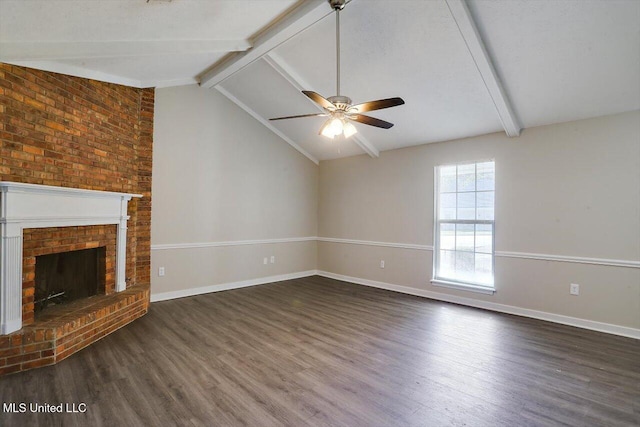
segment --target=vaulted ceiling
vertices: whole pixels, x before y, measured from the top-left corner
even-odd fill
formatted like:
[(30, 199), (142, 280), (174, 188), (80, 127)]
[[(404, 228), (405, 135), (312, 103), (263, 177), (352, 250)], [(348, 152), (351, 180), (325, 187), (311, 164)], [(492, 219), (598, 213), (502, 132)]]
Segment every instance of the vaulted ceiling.
[(399, 95), (407, 103), (401, 106), (369, 114), (396, 124), (389, 131), (357, 124), (358, 134), (351, 139), (333, 141), (317, 135), (324, 118), (299, 119), (271, 122), (270, 117), (319, 112), (318, 108), (299, 90), (313, 90), (327, 97), (336, 94), (335, 19), (325, 0), (258, 0), (254, 1), (130, 0), (61, 1), (57, 0), (0, 1), (0, 61), (136, 86), (173, 86), (200, 82), (203, 90), (215, 88), (314, 161), (365, 153), (375, 157), (380, 151), (501, 131), (513, 136), (530, 127), (640, 109), (640, 2), (635, 0), (566, 0), (544, 1), (516, 0), (352, 0), (341, 13), (342, 35), (341, 90), (356, 103)]

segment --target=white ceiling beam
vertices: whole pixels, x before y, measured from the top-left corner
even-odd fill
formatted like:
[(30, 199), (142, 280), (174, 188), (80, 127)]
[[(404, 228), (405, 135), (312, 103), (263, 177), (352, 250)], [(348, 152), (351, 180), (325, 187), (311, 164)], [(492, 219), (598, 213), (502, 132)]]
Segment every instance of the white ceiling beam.
[(279, 130), (272, 125), (271, 123), (256, 112), (225, 89), (219, 85), (214, 88), (226, 97), (249, 114), (272, 132), (281, 138), (302, 154), (305, 156), (317, 165), (319, 164), (319, 160), (301, 147)]
[(191, 85), (195, 85), (199, 83), (196, 77), (192, 77), (190, 78), (179, 79), (163, 80), (150, 80), (142, 81), (142, 87), (150, 87), (161, 88), (182, 86)]
[(510, 101), (497, 74), (490, 56), (478, 31), (465, 0), (445, 0), (447, 5), (472, 58), (497, 111), (500, 120), (507, 135), (511, 137), (520, 136), (521, 126), (514, 112)]
[[(265, 61), (300, 93), (303, 90), (312, 90), (310, 85), (291, 67), (278, 55), (274, 52), (270, 52), (263, 57)], [(360, 148), (370, 156), (375, 158), (379, 157), (379, 150), (361, 134), (354, 134), (351, 138)], [(320, 112), (325, 112), (325, 110), (306, 96), (300, 95), (311, 104)]]
[(251, 43), (246, 40), (160, 40), (156, 41), (132, 41), (58, 42), (39, 41), (35, 42), (0, 42), (0, 61), (6, 62), (11, 61), (33, 61), (92, 58), (113, 58), (197, 53), (216, 52), (230, 52), (245, 51), (251, 47)]
[(333, 12), (325, 0), (307, 0), (296, 7), (255, 38), (252, 48), (245, 52), (230, 55), (201, 76), (200, 81), (201, 86), (209, 88), (216, 86), (234, 74), (288, 40), (326, 16)]

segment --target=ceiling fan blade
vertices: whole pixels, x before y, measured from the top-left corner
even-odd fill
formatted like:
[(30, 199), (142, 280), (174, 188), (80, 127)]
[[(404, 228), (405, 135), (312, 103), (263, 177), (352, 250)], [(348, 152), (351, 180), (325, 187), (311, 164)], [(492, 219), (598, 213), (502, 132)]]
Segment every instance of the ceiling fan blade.
[(335, 105), (317, 93), (312, 91), (303, 91), (301, 92), (323, 108), (333, 109), (336, 109)]
[(379, 119), (364, 115), (359, 114), (357, 115), (349, 116), (350, 119), (355, 121), (361, 123), (381, 128), (388, 129), (394, 126), (393, 123), (388, 122)]
[(310, 114), (298, 115), (282, 117), (268, 119), (272, 121), (297, 118), (314, 117), (324, 117), (328, 115), (329, 114), (321, 113), (313, 113), (315, 114)]
[(349, 111), (358, 112), (358, 113), (388, 108), (397, 106), (402, 105), (405, 103), (403, 99), (398, 97), (393, 98), (371, 101), (355, 105), (349, 108)]

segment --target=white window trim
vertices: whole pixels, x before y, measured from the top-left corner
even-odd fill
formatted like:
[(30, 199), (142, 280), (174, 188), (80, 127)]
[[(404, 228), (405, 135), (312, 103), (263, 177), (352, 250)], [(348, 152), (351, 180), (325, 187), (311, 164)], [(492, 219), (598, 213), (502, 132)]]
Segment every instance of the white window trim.
[[(468, 220), (469, 223), (487, 222), (493, 224), (492, 243), (492, 267), (494, 282), (493, 286), (488, 286), (470, 282), (461, 282), (439, 278), (436, 275), (439, 258), (440, 245), (439, 238), (439, 226), (440, 222), (449, 222), (449, 220), (439, 221), (438, 211), (439, 207), (440, 184), (439, 173), (440, 166), (456, 166), (481, 163), (490, 161), (495, 163), (495, 159), (473, 161), (438, 165), (434, 167), (434, 198), (433, 227), (434, 245), (432, 265), (432, 278), (430, 282), (435, 286), (493, 295), (496, 291), (495, 284), (495, 234), (496, 230), (495, 221), (495, 213), (493, 220)], [(494, 188), (494, 213), (495, 211), (495, 186)], [(456, 222), (462, 221), (467, 223), (467, 220), (456, 220)]]
[(471, 284), (470, 283), (452, 282), (434, 278), (430, 282), (435, 286), (474, 292), (485, 294), (493, 294), (496, 292), (495, 287), (491, 287)]

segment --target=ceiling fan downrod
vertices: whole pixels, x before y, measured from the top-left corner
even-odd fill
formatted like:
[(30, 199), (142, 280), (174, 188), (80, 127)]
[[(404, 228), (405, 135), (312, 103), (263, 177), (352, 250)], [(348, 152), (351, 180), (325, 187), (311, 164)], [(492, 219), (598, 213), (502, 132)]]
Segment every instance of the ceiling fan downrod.
[(345, 4), (345, 0), (329, 0), (331, 7), (335, 10), (336, 16), (336, 63), (337, 83), (336, 94), (339, 98), (340, 94), (340, 56), (341, 58), (340, 51), (340, 11), (344, 8)]

